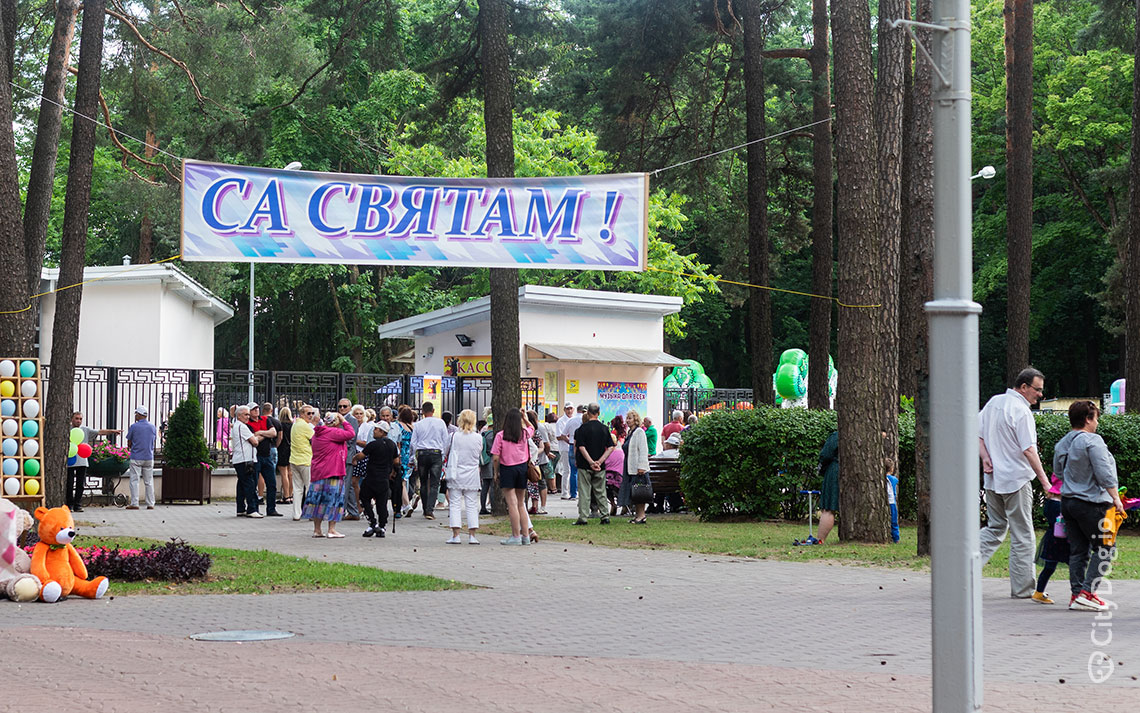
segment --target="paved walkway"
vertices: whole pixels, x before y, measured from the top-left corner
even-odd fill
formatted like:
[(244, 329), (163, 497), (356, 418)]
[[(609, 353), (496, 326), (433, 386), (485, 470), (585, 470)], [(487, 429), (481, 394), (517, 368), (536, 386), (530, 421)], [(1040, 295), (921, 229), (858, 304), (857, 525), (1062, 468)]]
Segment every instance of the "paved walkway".
[[(332, 696), (338, 710), (438, 710), (465, 704), (478, 711), (766, 710), (789, 707), (820, 711), (930, 710), (929, 575), (909, 572), (706, 556), (673, 551), (621, 550), (544, 541), (528, 548), (503, 548), (490, 536), (481, 547), (444, 545), (446, 516), (432, 523), (419, 517), (397, 521), (397, 532), (382, 540), (360, 538), (363, 523), (343, 523), (344, 540), (315, 540), (309, 522), (234, 518), (231, 502), (210, 506), (160, 506), (155, 512), (89, 508), (81, 517), (94, 525), (86, 534), (185, 538), (192, 543), (256, 549), (428, 574), (482, 585), (484, 589), (442, 592), (122, 597), (95, 602), (71, 600), (53, 606), (0, 603), (0, 650), (19, 650), (14, 695), (37, 702), (43, 690), (96, 701), (93, 710), (267, 710), (312, 709)], [(1121, 607), (1095, 631), (1093, 615), (1009, 599), (1007, 582), (994, 579), (983, 581), (986, 710), (1072, 709), (1102, 692), (1089, 681), (1088, 658), (1100, 649), (1119, 662), (1105, 686), (1135, 688), (1140, 670), (1140, 581), (1115, 582), (1112, 597)], [(251, 645), (190, 642), (191, 633), (238, 628), (287, 629), (299, 638)], [(58, 667), (60, 654), (75, 660), (61, 680), (44, 681), (43, 671)], [(1111, 642), (1097, 647), (1089, 640), (1092, 632), (1112, 632)], [(556, 501), (549, 509), (569, 517), (571, 509)]]

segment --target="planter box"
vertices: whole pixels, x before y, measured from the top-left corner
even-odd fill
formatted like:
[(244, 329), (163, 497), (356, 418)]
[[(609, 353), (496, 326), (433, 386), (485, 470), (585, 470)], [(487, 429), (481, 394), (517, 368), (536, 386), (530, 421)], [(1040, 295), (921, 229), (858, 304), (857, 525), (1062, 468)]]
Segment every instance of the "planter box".
[(211, 478), (210, 471), (204, 468), (177, 468), (163, 465), (161, 472), (161, 502), (166, 503), (176, 500), (197, 500), (199, 504), (211, 502)]
[(112, 458), (95, 461), (89, 461), (88, 469), (88, 473), (92, 475), (113, 476), (120, 475), (126, 472), (129, 468), (129, 461), (119, 462)]

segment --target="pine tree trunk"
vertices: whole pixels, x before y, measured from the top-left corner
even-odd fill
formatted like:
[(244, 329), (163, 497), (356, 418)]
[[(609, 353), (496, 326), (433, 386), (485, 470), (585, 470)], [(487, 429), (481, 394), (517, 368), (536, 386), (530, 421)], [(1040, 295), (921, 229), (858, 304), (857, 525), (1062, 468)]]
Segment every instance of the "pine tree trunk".
[[(55, 387), (48, 389), (46, 409), (45, 452), (51, 456), (45, 459), (45, 496), (49, 507), (59, 506), (66, 501), (66, 462), (73, 394), (69, 385), (73, 383), (82, 295), (82, 285), (57, 293), (51, 357), (51, 378)], [(95, 144), (96, 125), (89, 121), (77, 121), (73, 124), (65, 202), (59, 282), (64, 285), (81, 284), (83, 277)], [(95, 116), (99, 109), (99, 92), (105, 16), (103, 0), (86, 0), (84, 4), (78, 75), (74, 110), (78, 115)]]
[(881, 426), (883, 434), (882, 456), (894, 462), (898, 461), (899, 357), (899, 286), (901, 234), (903, 84), (903, 54), (906, 32), (903, 28), (891, 29), (886, 21), (903, 18), (907, 0), (880, 0), (879, 12), (878, 58), (879, 66), (876, 94), (876, 132), (879, 172), (878, 182), (881, 295), (882, 308), (879, 313), (880, 345), (878, 366)]
[[(141, 264), (153, 262), (154, 247), (153, 230), (154, 222), (150, 215), (144, 212), (140, 222), (139, 246), (137, 262)], [(144, 157), (148, 160), (153, 160), (158, 142), (156, 133), (154, 129), (154, 115), (153, 111), (148, 114), (148, 126), (145, 135)]]
[[(1131, 278), (1125, 281), (1128, 285), (1126, 312), (1125, 374), (1126, 384), (1132, 391), (1130, 397), (1126, 389), (1126, 410), (1130, 413), (1140, 413), (1140, 281), (1137, 277), (1140, 272), (1140, 62), (1136, 62), (1134, 68), (1131, 159), (1129, 173), (1129, 205), (1128, 209), (1126, 274)], [(1137, 4), (1136, 46), (1140, 48), (1140, 4)]]
[(1008, 265), (1007, 288), (1007, 340), (1006, 377), (1011, 386), (1015, 375), (1029, 364), (1029, 344), (1030, 294), (1032, 258), (1033, 185), (1032, 167), (1033, 7), (1033, 0), (1006, 0), (1003, 12), (1005, 16), (1007, 139), (1007, 247)]
[[(479, 0), (479, 28), (481, 45), (488, 177), (514, 177), (514, 164), (512, 98), (508, 38), (509, 16), (507, 0)], [(518, 269), (499, 269), (490, 270), (490, 312), (493, 421), (496, 429), (501, 429), (508, 410), (521, 406), (518, 288), (519, 284)], [(506, 514), (506, 505), (496, 483), (492, 509), (495, 514)]]
[(24, 210), (24, 238), (28, 295), (39, 293), (45, 245), (62, 121), (62, 107), (71, 47), (74, 37), (76, 17), (79, 10), (79, 0), (57, 0), (55, 10), (55, 22), (48, 55), (35, 139)]
[[(909, 319), (915, 328), (909, 350), (914, 356), (914, 393), (916, 416), (915, 455), (915, 481), (917, 508), (917, 553), (926, 556), (930, 553), (930, 522), (931, 514), (929, 460), (929, 327), (922, 305), (933, 299), (933, 262), (934, 240), (933, 195), (933, 142), (932, 67), (923, 57), (915, 62), (913, 91), (910, 148), (910, 174), (906, 182), (910, 189), (908, 233), (911, 245), (904, 253), (907, 264), (907, 284), (911, 293), (907, 301), (911, 309)], [(917, 0), (915, 21), (932, 23), (932, 0)], [(917, 40), (930, 48), (931, 31), (919, 29), (916, 33)]]
[[(917, 302), (914, 285), (915, 281), (910, 269), (910, 257), (915, 248), (912, 182), (914, 178), (914, 67), (910, 34), (904, 36), (904, 57), (903, 78), (904, 90), (903, 115), (901, 217), (899, 295), (899, 318), (898, 322), (899, 344), (898, 382), (900, 394), (913, 399), (917, 390), (916, 381), (916, 355), (913, 347), (918, 326), (916, 322), (923, 318), (922, 305)], [(906, 3), (907, 19), (910, 19), (910, 2)], [(919, 62), (926, 61), (919, 55)]]
[[(744, 28), (744, 69), (746, 108), (746, 133), (749, 144), (747, 148), (748, 252), (749, 268), (749, 283), (766, 286), (770, 281), (767, 205), (767, 179), (766, 144), (760, 141), (765, 135), (765, 96), (763, 58), (764, 40), (764, 12), (759, 0), (745, 0), (741, 11)], [(751, 355), (751, 384), (756, 395), (770, 393), (772, 374), (772, 335), (771, 296), (769, 290), (753, 288), (749, 294), (749, 340)]]
[(870, 15), (867, 0), (832, 0), (832, 30), (835, 56), (844, 59), (836, 65), (836, 90), (837, 126), (839, 299), (846, 305), (839, 309), (839, 368), (838, 407), (840, 444), (840, 534), (843, 539), (870, 542), (885, 542), (888, 537), (888, 512), (881, 465), (882, 439), (880, 432), (876, 346), (880, 309), (861, 306), (880, 303), (881, 289), (876, 278), (880, 262), (880, 248), (876, 233), (878, 217), (876, 194), (877, 168), (873, 122), (873, 87), (871, 67)]
[[(813, 128), (813, 177), (812, 234), (812, 293), (830, 297), (833, 287), (833, 198), (832, 123), (817, 123)], [(828, 374), (833, 303), (830, 299), (815, 298), (811, 302), (809, 334), (809, 372), (808, 395), (809, 409), (830, 409)], [(821, 122), (831, 117), (827, 0), (813, 0), (813, 45), (810, 56), (813, 86), (813, 122)]]
[(8, 0), (1, 0), (0, 5), (0, 70), (0, 274), (9, 277), (9, 283), (0, 292), (0, 355), (7, 357), (33, 356), (35, 322), (38, 310), (29, 302), (30, 293), (25, 279), (11, 280), (12, 276), (24, 276), (27, 270), (20, 199), (20, 188), (13, 126), (11, 73), (15, 17), (15, 3)]

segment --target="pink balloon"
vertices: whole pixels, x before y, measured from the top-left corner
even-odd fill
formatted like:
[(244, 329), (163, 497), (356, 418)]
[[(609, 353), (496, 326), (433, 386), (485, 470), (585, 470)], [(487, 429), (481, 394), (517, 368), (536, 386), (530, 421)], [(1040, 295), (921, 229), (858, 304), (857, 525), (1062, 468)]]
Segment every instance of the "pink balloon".
[(77, 448), (77, 455), (82, 458), (87, 458), (91, 455), (92, 451), (91, 446), (85, 443), (80, 443)]

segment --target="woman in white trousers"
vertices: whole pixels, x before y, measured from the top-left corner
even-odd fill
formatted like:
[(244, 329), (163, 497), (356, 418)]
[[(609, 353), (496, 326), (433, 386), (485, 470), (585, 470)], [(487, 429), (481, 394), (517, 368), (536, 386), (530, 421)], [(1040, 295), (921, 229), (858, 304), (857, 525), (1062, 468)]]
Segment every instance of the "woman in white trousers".
[(447, 471), (449, 502), (449, 524), (452, 530), (452, 537), (447, 540), (447, 544), (460, 544), (462, 517), (465, 511), (468, 529), (468, 544), (479, 544), (476, 534), (478, 527), (479, 499), (481, 486), (480, 469), (480, 457), (483, 447), (483, 437), (475, 430), (476, 418), (474, 411), (466, 409), (460, 412), (456, 423), (458, 430), (452, 434), (444, 453)]

